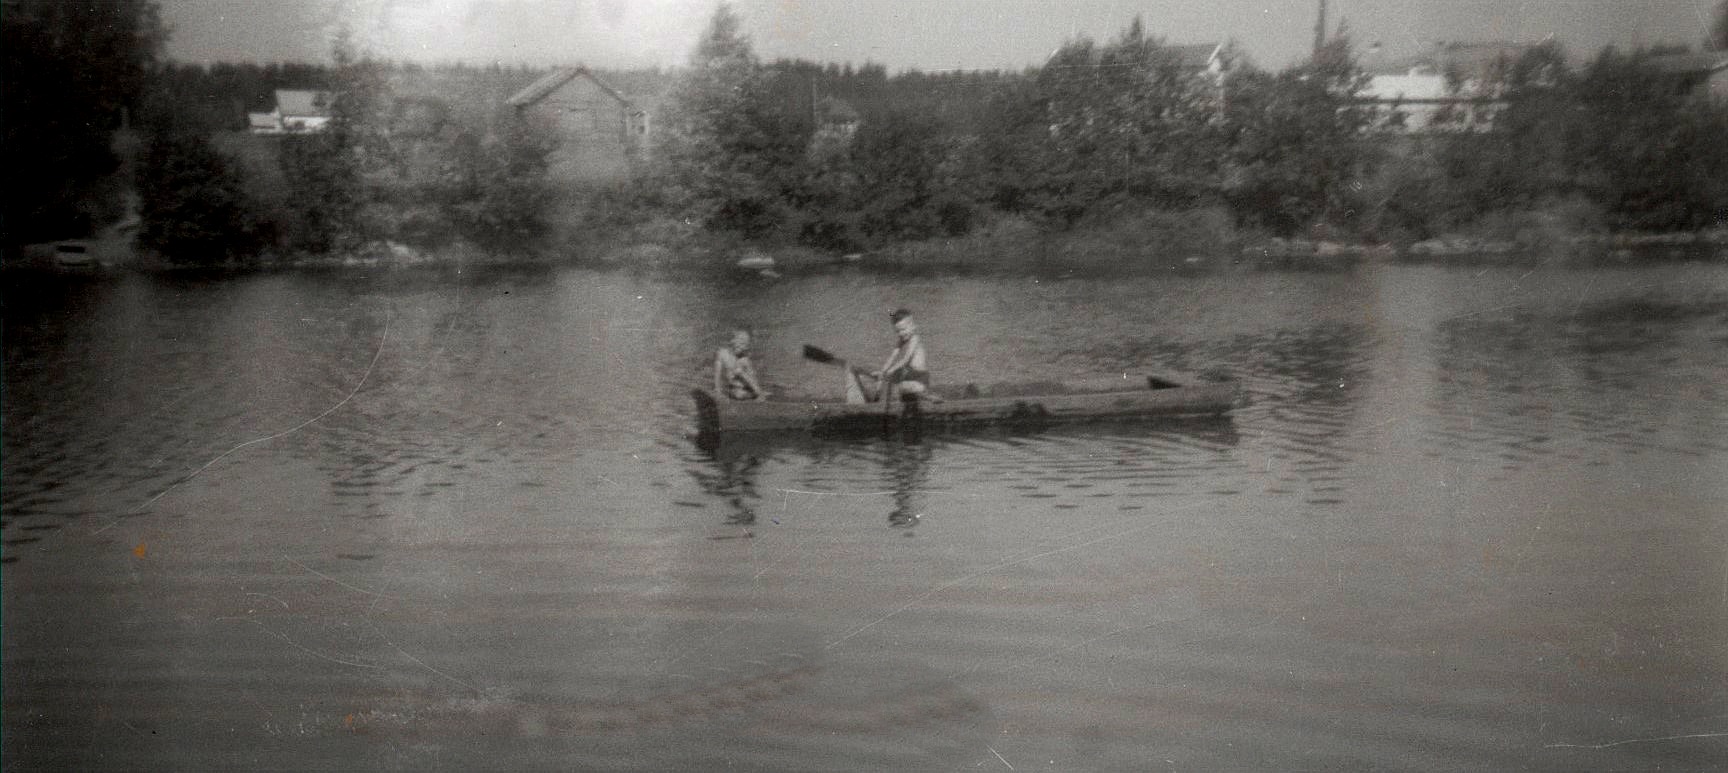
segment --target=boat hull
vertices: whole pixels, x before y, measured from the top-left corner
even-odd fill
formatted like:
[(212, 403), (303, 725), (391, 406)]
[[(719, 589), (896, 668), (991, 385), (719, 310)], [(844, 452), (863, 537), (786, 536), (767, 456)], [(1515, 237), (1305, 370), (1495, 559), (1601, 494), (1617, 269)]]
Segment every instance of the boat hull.
[(811, 400), (736, 401), (716, 398), (705, 390), (695, 390), (699, 421), (705, 431), (866, 431), (912, 425), (927, 427), (1056, 423), (1146, 417), (1221, 415), (1237, 405), (1240, 392), (1234, 383), (1209, 383), (1150, 376), (1147, 388), (1105, 391), (1077, 390), (1045, 394), (966, 397), (892, 405), (891, 409), (880, 404), (850, 404), (839, 401)]

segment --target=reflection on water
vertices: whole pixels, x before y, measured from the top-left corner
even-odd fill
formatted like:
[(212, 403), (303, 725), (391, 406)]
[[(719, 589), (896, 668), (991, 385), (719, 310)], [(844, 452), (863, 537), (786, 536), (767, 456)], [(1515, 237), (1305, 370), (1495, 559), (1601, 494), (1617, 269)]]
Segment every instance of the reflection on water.
[[(1001, 487), (1003, 495), (1050, 502), (1055, 512), (1082, 507), (1069, 493), (1094, 502), (1118, 497), (1137, 498), (1186, 493), (1194, 486), (1216, 491), (1221, 464), (1229, 464), (1229, 451), (1241, 437), (1230, 418), (1187, 417), (1160, 421), (1105, 421), (1032, 430), (1021, 427), (976, 428), (817, 436), (800, 433), (739, 433), (728, 436), (695, 436), (685, 460), (686, 469), (704, 492), (727, 503), (726, 525), (751, 525), (767, 498), (834, 496), (881, 500), (890, 527), (907, 528), (918, 525), (929, 510), (928, 500), (950, 497), (957, 486)], [(1142, 509), (1143, 505), (1124, 504), (1120, 509)], [(700, 502), (677, 502), (698, 509)]]
[[(1354, 272), (1112, 279), (832, 276), (725, 284), (576, 271), (114, 279), (7, 289), (4, 335), (4, 763), (8, 769), (138, 767), (877, 769), (1021, 766), (1135, 770), (1156, 759), (1180, 768), (1706, 768), (1721, 758), (1728, 528), (1728, 272), (1711, 265), (1578, 272), (1366, 266)], [(1229, 418), (893, 435), (696, 437), (691, 390), (729, 329), (751, 327), (765, 376), (793, 392), (831, 390), (833, 371), (800, 360), (804, 343), (871, 359), (892, 344), (881, 310), (915, 308), (940, 383), (1040, 381), (1158, 369), (1234, 375), (1251, 399)]]
[(918, 502), (927, 484), (932, 448), (923, 443), (917, 429), (906, 431), (897, 445), (890, 447), (885, 455), (887, 464), (887, 478), (892, 491), (892, 508), (887, 517), (890, 527), (911, 528), (924, 516)]
[[(748, 526), (756, 523), (757, 517), (756, 508), (762, 498), (756, 487), (755, 475), (764, 462), (758, 450), (739, 449), (735, 443), (728, 447), (721, 445), (721, 438), (714, 436), (703, 436), (697, 446), (712, 460), (712, 464), (691, 464), (689, 470), (704, 492), (723, 500), (730, 506), (725, 519), (726, 524)], [(697, 503), (678, 503), (698, 507)]]

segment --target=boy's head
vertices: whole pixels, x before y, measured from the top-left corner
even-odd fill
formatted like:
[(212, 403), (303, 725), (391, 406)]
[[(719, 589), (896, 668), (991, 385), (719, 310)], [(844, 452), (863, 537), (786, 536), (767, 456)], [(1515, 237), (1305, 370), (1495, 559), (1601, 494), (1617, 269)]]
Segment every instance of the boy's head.
[(890, 320), (902, 341), (909, 338), (918, 330), (909, 310), (902, 308), (890, 312)]

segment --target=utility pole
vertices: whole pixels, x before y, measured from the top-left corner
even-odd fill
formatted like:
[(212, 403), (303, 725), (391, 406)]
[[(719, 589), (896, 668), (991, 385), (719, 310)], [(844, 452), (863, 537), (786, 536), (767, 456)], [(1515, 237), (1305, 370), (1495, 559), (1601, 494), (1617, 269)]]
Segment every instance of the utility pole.
[(1314, 33), (1313, 56), (1318, 57), (1326, 42), (1327, 12), (1327, 0), (1318, 0), (1318, 15)]

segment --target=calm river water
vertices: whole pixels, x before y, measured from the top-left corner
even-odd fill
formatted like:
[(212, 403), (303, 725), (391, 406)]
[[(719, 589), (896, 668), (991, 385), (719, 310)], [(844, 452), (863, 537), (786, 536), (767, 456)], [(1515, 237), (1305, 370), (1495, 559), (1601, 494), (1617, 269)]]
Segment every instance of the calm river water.
[[(890, 277), (861, 273), (721, 283), (569, 270), (8, 281), (4, 333), (4, 765), (5, 769), (1132, 769), (1718, 769), (1728, 762), (1728, 266), (1684, 264), (1591, 270), (1366, 266), (1354, 271), (1114, 278)], [(845, 440), (772, 435), (697, 446), (689, 398), (730, 325), (753, 327), (767, 380), (799, 390), (835, 389), (836, 373), (797, 359), (805, 342), (874, 363), (891, 343), (885, 311), (900, 304), (917, 310), (941, 382), (1061, 379), (1153, 368), (1234, 374), (1253, 400), (1228, 420)]]

